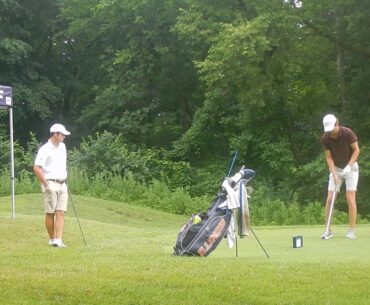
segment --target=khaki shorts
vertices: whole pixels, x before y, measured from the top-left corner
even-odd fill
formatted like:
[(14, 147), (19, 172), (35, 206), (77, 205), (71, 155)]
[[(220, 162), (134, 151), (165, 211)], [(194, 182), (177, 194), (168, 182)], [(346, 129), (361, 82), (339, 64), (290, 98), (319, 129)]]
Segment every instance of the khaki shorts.
[(65, 183), (61, 184), (56, 182), (50, 181), (48, 181), (48, 189), (46, 190), (44, 186), (42, 186), (43, 198), (44, 203), (45, 213), (55, 213), (55, 211), (62, 211), (66, 212), (67, 211), (68, 199), (68, 191), (67, 186)]
[[(346, 187), (346, 191), (357, 191), (357, 187), (359, 176), (359, 167), (357, 162), (356, 162), (352, 165), (351, 170), (351, 172), (345, 175), (342, 175), (342, 169), (338, 168), (336, 168), (336, 170), (337, 174), (340, 179), (340, 182), (336, 189), (339, 193), (342, 184), (344, 180)], [(329, 178), (328, 192), (329, 191), (335, 191), (335, 186), (334, 179), (332, 173), (330, 173)]]

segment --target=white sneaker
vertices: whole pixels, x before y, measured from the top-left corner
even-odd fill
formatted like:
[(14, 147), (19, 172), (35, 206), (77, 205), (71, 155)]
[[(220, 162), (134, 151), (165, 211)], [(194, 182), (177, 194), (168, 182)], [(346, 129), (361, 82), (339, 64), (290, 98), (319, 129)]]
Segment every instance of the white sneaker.
[(63, 242), (61, 239), (54, 239), (52, 245), (54, 247), (63, 247), (63, 248), (67, 247)]
[(346, 234), (345, 237), (351, 239), (355, 239), (356, 237), (356, 236), (353, 230), (349, 230)]
[(54, 242), (54, 239), (50, 239), (48, 243), (49, 246), (52, 246)]
[(330, 229), (327, 233), (326, 230), (321, 236), (320, 235), (321, 239), (327, 240), (333, 237), (332, 231)]

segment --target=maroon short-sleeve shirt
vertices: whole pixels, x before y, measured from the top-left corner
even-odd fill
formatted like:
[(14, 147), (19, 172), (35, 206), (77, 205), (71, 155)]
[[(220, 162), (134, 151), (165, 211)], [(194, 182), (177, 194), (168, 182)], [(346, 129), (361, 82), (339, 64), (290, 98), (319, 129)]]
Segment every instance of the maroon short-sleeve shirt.
[(330, 136), (330, 133), (325, 133), (322, 137), (322, 146), (324, 150), (330, 150), (332, 155), (335, 166), (340, 168), (344, 168), (348, 163), (352, 155), (353, 151), (351, 145), (357, 141), (357, 137), (355, 133), (349, 128), (344, 127), (340, 126), (339, 129), (338, 137), (335, 139)]

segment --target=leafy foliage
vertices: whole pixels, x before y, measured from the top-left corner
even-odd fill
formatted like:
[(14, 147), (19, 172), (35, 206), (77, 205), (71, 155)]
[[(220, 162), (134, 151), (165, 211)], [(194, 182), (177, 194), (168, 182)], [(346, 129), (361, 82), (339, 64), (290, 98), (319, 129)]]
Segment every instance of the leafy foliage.
[[(24, 171), (29, 172), (35, 147), (26, 148), (28, 143), (46, 136), (50, 124), (57, 121), (65, 124), (72, 132), (67, 144), (77, 150), (71, 154), (71, 163), (89, 178), (100, 174), (102, 179), (111, 179), (110, 175), (128, 179), (130, 174), (136, 182), (150, 185), (154, 181), (165, 182), (172, 191), (182, 188), (191, 195), (213, 194), (224, 174), (224, 166), (231, 151), (239, 150), (239, 162), (257, 171), (257, 184), (268, 184), (276, 202), (290, 203), (299, 202), (300, 207), (324, 200), (327, 171), (320, 146), (321, 120), (325, 113), (336, 113), (342, 124), (352, 128), (358, 134), (361, 151), (360, 160), (359, 211), (366, 215), (370, 210), (367, 198), (370, 194), (366, 187), (370, 175), (368, 167), (369, 123), (370, 42), (368, 35), (370, 8), (367, 2), (359, 4), (352, 0), (324, 1), (284, 1), (178, 0), (174, 1), (38, 0), (0, 0), (0, 84), (13, 86), (15, 105), (16, 171), (18, 180)], [(6, 113), (2, 111), (0, 117), (3, 121), (1, 167), (6, 168), (8, 161), (6, 131), (8, 126)], [(345, 210), (345, 203), (342, 197), (338, 202), (339, 209)]]
[[(168, 146), (171, 141), (179, 137), (183, 129), (188, 128), (196, 99), (192, 98), (196, 84), (195, 71), (183, 45), (170, 30), (170, 25), (175, 22), (177, 1), (150, 1), (144, 0), (132, 2), (126, 1), (100, 1), (90, 2), (78, 1), (80, 6), (76, 10), (76, 1), (64, 1), (62, 15), (69, 20), (70, 25), (65, 34), (73, 38), (70, 50), (80, 59), (78, 63), (79, 77), (84, 84), (92, 89), (81, 102), (87, 106), (81, 109), (78, 122), (83, 125), (90, 124), (92, 132), (107, 130), (117, 133), (122, 133), (130, 143), (142, 143), (154, 145)], [(93, 64), (95, 77), (91, 78), (91, 73), (85, 70), (91, 69)], [(83, 55), (75, 50), (84, 50)], [(94, 47), (86, 49), (86, 45)]]
[[(18, 141), (13, 142), (14, 154), (14, 167), (15, 173), (32, 172), (32, 169), (34, 161), (38, 148), (41, 144), (37, 141), (34, 134), (30, 133), (31, 140), (27, 143), (26, 148), (20, 145)], [(10, 150), (10, 141), (8, 135), (0, 135), (0, 170), (10, 170), (10, 157), (11, 159)]]
[(97, 133), (95, 138), (89, 136), (87, 140), (83, 140), (79, 150), (75, 149), (70, 155), (71, 165), (77, 167), (91, 177), (99, 173), (104, 175), (109, 174), (125, 177), (131, 175), (138, 181), (145, 183), (150, 183), (153, 179), (160, 180), (167, 183), (169, 187), (177, 188), (175, 187), (187, 186), (191, 184), (191, 169), (188, 163), (182, 161), (174, 162), (167, 158), (163, 151), (151, 149), (146, 149), (142, 147), (131, 148), (125, 143), (122, 134), (115, 135), (106, 131), (101, 134)]

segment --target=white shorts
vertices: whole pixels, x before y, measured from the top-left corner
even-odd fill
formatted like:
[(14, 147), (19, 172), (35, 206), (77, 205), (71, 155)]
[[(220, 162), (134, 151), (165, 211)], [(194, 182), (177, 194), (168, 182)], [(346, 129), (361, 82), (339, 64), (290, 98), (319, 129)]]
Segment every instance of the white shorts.
[(328, 191), (333, 191), (337, 190), (338, 193), (344, 180), (345, 181), (346, 189), (346, 191), (357, 191), (357, 187), (359, 176), (359, 167), (357, 162), (354, 162), (351, 168), (351, 172), (345, 175), (342, 174), (343, 169), (337, 168), (336, 166), (336, 171), (337, 175), (340, 180), (339, 185), (336, 186), (334, 180), (332, 173), (330, 173), (329, 178)]
[(49, 213), (53, 214), (57, 211), (62, 211), (67, 212), (68, 196), (68, 189), (66, 184), (65, 183), (61, 184), (52, 181), (48, 181), (48, 187), (47, 191), (43, 185), (42, 186), (42, 190), (44, 199), (44, 203), (45, 213)]

